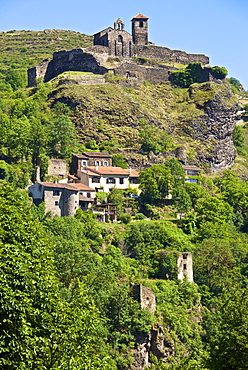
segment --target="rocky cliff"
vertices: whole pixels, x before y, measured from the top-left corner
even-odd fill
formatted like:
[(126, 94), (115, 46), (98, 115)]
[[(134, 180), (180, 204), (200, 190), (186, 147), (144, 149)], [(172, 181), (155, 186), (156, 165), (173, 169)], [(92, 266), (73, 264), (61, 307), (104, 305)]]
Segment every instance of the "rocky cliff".
[(134, 88), (123, 87), (118, 83), (123, 81), (110, 76), (109, 82), (101, 86), (81, 86), (59, 87), (55, 85), (51, 98), (52, 105), (59, 101), (70, 106), (73, 110), (72, 117), (78, 129), (78, 135), (81, 140), (89, 149), (100, 150), (123, 154), (131, 167), (141, 170), (152, 164), (164, 162), (166, 157), (173, 156), (178, 158), (185, 164), (197, 164), (211, 172), (216, 172), (230, 167), (235, 159), (236, 152), (232, 139), (232, 134), (240, 108), (228, 82), (208, 82), (200, 84), (194, 84), (188, 89), (175, 89), (168, 83), (153, 85), (146, 83)]

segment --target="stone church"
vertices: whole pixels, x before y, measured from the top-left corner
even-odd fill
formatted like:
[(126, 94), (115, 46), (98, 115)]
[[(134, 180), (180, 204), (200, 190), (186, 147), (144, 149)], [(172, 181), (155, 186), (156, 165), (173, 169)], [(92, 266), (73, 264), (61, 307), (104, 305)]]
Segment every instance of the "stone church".
[(148, 45), (148, 20), (149, 18), (141, 14), (139, 14), (131, 20), (132, 24), (132, 36), (125, 30), (125, 25), (119, 17), (115, 23), (114, 21), (114, 28), (109, 27), (99, 32), (94, 35), (94, 45), (100, 45), (105, 46), (109, 48), (109, 54), (112, 55), (122, 57), (132, 57), (133, 53), (133, 45)]

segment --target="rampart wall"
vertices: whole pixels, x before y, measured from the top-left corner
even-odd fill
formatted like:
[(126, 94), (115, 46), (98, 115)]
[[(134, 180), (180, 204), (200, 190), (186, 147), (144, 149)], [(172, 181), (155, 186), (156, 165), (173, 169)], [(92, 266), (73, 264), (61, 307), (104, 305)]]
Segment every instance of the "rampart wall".
[(168, 48), (159, 46), (151, 45), (133, 45), (133, 56), (148, 58), (155, 59), (166, 62), (172, 62), (184, 64), (195, 63), (201, 63), (205, 65), (209, 64), (209, 57), (203, 54), (189, 54), (183, 51), (179, 50), (172, 50)]
[(170, 67), (159, 68), (153, 67), (146, 67), (140, 66), (134, 63), (123, 62), (119, 67), (117, 67), (114, 71), (115, 75), (130, 78), (137, 78), (138, 81), (146, 80), (153, 84), (158, 84), (162, 82), (163, 81), (168, 81), (170, 76), (168, 72), (170, 70), (176, 70), (176, 68)]

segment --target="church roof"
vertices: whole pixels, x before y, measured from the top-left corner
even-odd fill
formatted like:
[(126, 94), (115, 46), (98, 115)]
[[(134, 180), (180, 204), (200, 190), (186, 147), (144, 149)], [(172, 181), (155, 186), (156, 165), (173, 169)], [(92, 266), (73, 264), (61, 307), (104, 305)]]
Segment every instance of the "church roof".
[(150, 19), (148, 17), (144, 16), (144, 15), (139, 13), (139, 14), (132, 18), (134, 19), (131, 20), (136, 19)]

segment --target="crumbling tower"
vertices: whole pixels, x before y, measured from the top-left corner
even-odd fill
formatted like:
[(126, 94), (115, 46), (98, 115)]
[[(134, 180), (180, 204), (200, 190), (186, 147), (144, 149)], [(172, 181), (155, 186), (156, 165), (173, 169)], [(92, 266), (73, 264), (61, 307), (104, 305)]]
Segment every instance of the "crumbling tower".
[(137, 45), (148, 45), (148, 20), (149, 18), (141, 14), (139, 14), (131, 20), (132, 22), (132, 33), (133, 43)]

